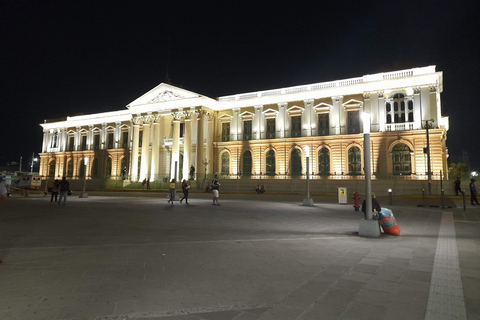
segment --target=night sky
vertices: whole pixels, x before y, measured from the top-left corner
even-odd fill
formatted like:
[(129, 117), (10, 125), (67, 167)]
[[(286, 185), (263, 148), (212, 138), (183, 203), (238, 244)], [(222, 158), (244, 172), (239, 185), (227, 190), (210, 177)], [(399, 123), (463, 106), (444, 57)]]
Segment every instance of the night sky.
[(137, 1), (81, 1), (0, 0), (0, 109), (3, 131), (0, 141), (0, 161), (17, 161), (23, 155), (25, 168), (33, 153), (41, 152), (43, 120), (83, 114), (120, 110), (138, 97), (164, 81), (168, 70), (172, 84), (213, 98), (225, 95), (350, 78), (376, 73), (432, 65), (444, 73), (444, 90), (441, 96), (443, 115), (451, 116), (447, 144), (451, 158), (461, 157), (463, 150), (468, 152), (472, 168), (480, 169), (479, 129), (480, 107), (476, 97), (480, 88), (480, 5), (478, 0), (441, 1), (362, 1), (284, 2), (239, 2), (223, 1), (220, 6), (201, 1)]

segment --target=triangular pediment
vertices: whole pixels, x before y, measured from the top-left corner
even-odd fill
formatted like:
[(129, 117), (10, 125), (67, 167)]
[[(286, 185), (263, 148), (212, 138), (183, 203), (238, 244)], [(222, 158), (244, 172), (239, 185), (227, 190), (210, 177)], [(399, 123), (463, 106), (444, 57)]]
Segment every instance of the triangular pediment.
[(156, 104), (167, 103), (173, 101), (177, 101), (189, 99), (200, 98), (205, 97), (201, 95), (166, 83), (162, 83), (151, 90), (130, 103), (127, 107), (130, 108), (138, 106), (142, 106), (150, 104)]

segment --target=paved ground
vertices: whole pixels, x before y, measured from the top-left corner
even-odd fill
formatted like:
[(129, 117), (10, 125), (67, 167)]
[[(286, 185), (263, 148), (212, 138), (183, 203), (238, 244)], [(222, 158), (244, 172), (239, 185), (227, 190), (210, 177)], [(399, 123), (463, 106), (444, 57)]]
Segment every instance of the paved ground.
[(446, 209), (428, 206), (441, 204), (438, 199), (429, 199), (424, 207), (417, 207), (424, 200), (410, 198), (394, 199), (390, 206), (388, 198), (380, 199), (381, 204), (393, 210), (403, 234), (399, 237), (384, 235), (375, 239), (359, 237), (357, 233), (361, 215), (349, 205), (339, 205), (335, 197), (314, 197), (315, 207), (301, 207), (302, 196), (288, 195), (253, 195), (221, 194), (220, 206), (212, 206), (209, 194), (192, 194), (189, 205), (167, 205), (166, 193), (90, 193), (87, 199), (70, 196), (66, 205), (50, 204), (49, 199), (37, 195), (10, 198), (0, 210), (0, 299), (0, 319), (128, 319), (197, 320), (366, 319), (480, 319), (480, 207), (468, 206), (464, 212), (460, 198), (445, 201)]

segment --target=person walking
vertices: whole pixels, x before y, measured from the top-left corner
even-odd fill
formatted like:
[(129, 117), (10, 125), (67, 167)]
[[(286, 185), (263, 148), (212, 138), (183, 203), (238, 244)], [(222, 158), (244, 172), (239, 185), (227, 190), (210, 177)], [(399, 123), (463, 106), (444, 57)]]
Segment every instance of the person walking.
[(66, 179), (65, 175), (62, 179), (61, 183), (60, 181), (60, 185), (59, 192), (60, 190), (60, 195), (58, 203), (60, 205), (63, 198), (63, 205), (67, 204), (66, 203), (69, 190), (70, 190), (69, 183)]
[(211, 186), (213, 194), (213, 201), (212, 205), (221, 205), (218, 203), (219, 193), (219, 188), (220, 184), (218, 180), (218, 176), (216, 173), (212, 181)]
[(142, 182), (142, 190), (144, 190), (146, 183), (146, 177)]
[(471, 204), (474, 205), (478, 205), (479, 203), (477, 199), (477, 193), (475, 183), (476, 180), (472, 178), (470, 183), (469, 186), (470, 191), (471, 195)]
[(190, 204), (188, 203), (188, 199), (189, 189), (190, 187), (187, 182), (185, 178), (182, 183), (182, 189), (184, 196), (181, 200), (180, 198), (180, 204), (185, 198), (186, 204)]
[(58, 196), (60, 187), (60, 183), (57, 178), (55, 180), (52, 186), (51, 191), (51, 203), (55, 197), (55, 202), (59, 201), (58, 200)]
[(461, 182), (460, 177), (457, 177), (457, 178), (454, 182), (456, 195), (458, 196), (459, 192), (462, 193), (461, 186)]
[(174, 202), (173, 202), (175, 198), (175, 179), (172, 179), (169, 186), (170, 197), (168, 201), (170, 204), (170, 201), (173, 206)]
[(150, 183), (148, 179), (146, 182), (147, 190), (151, 190), (150, 187)]

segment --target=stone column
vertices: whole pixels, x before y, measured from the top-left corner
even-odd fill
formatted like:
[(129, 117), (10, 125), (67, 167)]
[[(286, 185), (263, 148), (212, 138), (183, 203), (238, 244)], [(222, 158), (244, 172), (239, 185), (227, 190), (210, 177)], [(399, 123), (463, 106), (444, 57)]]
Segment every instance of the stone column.
[(204, 171), (205, 166), (204, 166), (203, 162), (205, 158), (203, 150), (204, 140), (204, 111), (202, 110), (197, 110), (197, 134), (196, 155), (197, 159), (196, 160), (196, 169), (197, 177), (201, 177), (205, 178), (204, 174), (205, 170)]
[(132, 139), (133, 143), (132, 150), (132, 162), (130, 166), (130, 172), (131, 180), (134, 181), (138, 181), (139, 177), (138, 176), (138, 163), (139, 141), (139, 125), (140, 124), (136, 123), (133, 126), (133, 135)]
[(335, 135), (346, 134), (346, 115), (342, 105), (343, 100), (343, 96), (336, 96), (332, 98), (333, 107), (334, 115), (329, 119), (334, 121), (335, 129)]
[(159, 168), (159, 156), (160, 134), (160, 125), (158, 121), (159, 121), (161, 117), (160, 116), (156, 116), (154, 121), (153, 123), (152, 134), (153, 132), (152, 145), (151, 165), (150, 174), (150, 181), (154, 181), (158, 180)]
[(239, 127), (240, 120), (239, 117), (240, 109), (238, 108), (234, 108), (233, 111), (234, 115), (233, 116), (231, 129), (230, 136), (231, 134), (230, 140), (233, 141), (237, 141), (242, 139), (239, 139), (239, 132), (241, 131)]
[[(422, 118), (421, 105), (421, 98), (420, 96), (421, 90), (419, 87), (415, 87), (414, 90), (414, 97), (413, 101), (414, 105), (414, 129), (418, 129), (417, 130), (422, 128), (422, 124), (421, 122)], [(407, 106), (407, 111), (408, 109), (408, 104)]]
[(116, 122), (116, 127), (114, 137), (115, 141), (114, 142), (114, 146), (116, 149), (120, 147), (121, 133), (121, 122)]
[(263, 110), (263, 105), (259, 105), (254, 107), (255, 111), (255, 117), (253, 127), (252, 129), (255, 131), (254, 138), (254, 139), (258, 140), (263, 138), (262, 137), (261, 133), (263, 125), (262, 126), (263, 118), (262, 112)]
[[(302, 122), (302, 126), (304, 125), (306, 126), (305, 133), (306, 136), (312, 136), (312, 128), (315, 122), (313, 115), (313, 106), (314, 100), (312, 99), (307, 99), (309, 100), (304, 100), (305, 110), (304, 114), (304, 118)], [(302, 127), (302, 131), (304, 131), (303, 129)], [(314, 161), (309, 161), (312, 162)]]
[(100, 136), (100, 142), (101, 146), (100, 149), (105, 150), (108, 148), (106, 139), (107, 133), (107, 125), (108, 124), (104, 123), (102, 124), (102, 128)]
[(49, 139), (49, 135), (48, 130), (45, 130), (43, 133), (43, 139), (42, 148), (42, 152), (47, 152), (47, 148)]
[(141, 158), (141, 162), (140, 175), (139, 180), (143, 180), (142, 181), (148, 177), (150, 160), (150, 118), (147, 118), (143, 125), (143, 130)]
[(171, 165), (170, 176), (178, 181), (179, 173), (179, 160), (180, 156), (179, 151), (180, 151), (179, 147), (180, 131), (180, 119), (178, 113), (172, 113), (173, 119), (173, 131), (172, 156), (172, 160)]
[(380, 118), (379, 124), (379, 128), (380, 132), (385, 132), (386, 128), (386, 109), (384, 97), (384, 92), (382, 91), (378, 92), (377, 93), (378, 99), (377, 103), (379, 112), (379, 120)]
[(207, 174), (212, 174), (214, 171), (214, 160), (213, 149), (214, 127), (214, 115), (209, 113), (210, 114), (207, 114), (208, 123), (207, 130), (206, 135), (207, 133), (206, 142), (206, 153), (205, 158), (210, 162), (208, 166), (207, 167)]
[(185, 127), (184, 144), (184, 148), (183, 169), (183, 178), (188, 180), (189, 176), (191, 156), (191, 119), (190, 113), (188, 113), (185, 117)]
[(285, 138), (286, 136), (286, 129), (285, 125), (286, 117), (286, 111), (287, 103), (279, 103), (278, 105), (279, 111), (276, 122), (276, 130), (280, 133), (276, 136), (279, 138)]
[(79, 126), (76, 127), (75, 138), (75, 146), (74, 151), (77, 151), (81, 148), (79, 148), (81, 141), (81, 135), (80, 133), (81, 127)]

